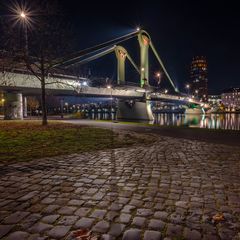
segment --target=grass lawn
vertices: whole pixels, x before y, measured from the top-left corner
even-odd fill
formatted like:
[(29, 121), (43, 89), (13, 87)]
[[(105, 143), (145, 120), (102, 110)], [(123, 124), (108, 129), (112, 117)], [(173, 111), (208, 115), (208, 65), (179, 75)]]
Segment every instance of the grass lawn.
[(60, 155), (93, 151), (97, 150), (122, 147), (126, 147), (136, 143), (144, 142), (145, 140), (129, 134), (120, 135), (111, 131), (112, 130), (98, 128), (82, 127), (77, 125), (61, 123), (56, 121), (49, 121), (49, 126), (42, 126), (40, 121), (0, 121), (0, 162), (32, 160), (31, 159)]

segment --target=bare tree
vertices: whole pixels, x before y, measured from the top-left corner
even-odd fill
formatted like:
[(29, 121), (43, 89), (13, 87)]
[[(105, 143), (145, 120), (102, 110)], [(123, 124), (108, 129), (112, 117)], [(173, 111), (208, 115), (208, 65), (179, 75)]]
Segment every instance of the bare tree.
[(11, 37), (16, 35), (14, 29), (20, 27), (16, 25), (14, 28), (9, 21), (7, 31), (3, 32), (6, 36), (7, 42), (6, 46), (15, 51), (11, 54), (23, 61), (28, 71), (40, 81), (41, 91), (42, 124), (47, 126), (46, 90), (46, 86), (51, 83), (46, 81), (48, 77), (61, 70), (52, 69), (52, 67), (58, 58), (59, 59), (72, 51), (72, 45), (71, 43), (73, 38), (71, 34), (69, 24), (67, 24), (57, 2), (58, 1), (36, 0), (29, 0), (29, 4), (31, 1), (31, 8), (25, 16), (32, 19), (28, 23), (26, 19), (22, 27), (21, 31), (18, 31), (19, 38), (16, 39)]

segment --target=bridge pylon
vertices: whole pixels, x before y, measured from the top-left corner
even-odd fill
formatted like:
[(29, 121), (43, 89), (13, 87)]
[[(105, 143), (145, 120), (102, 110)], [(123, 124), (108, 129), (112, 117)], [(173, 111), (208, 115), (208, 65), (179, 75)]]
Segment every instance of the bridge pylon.
[(125, 61), (127, 56), (127, 52), (126, 49), (120, 46), (116, 46), (115, 48), (115, 52), (117, 60), (117, 81), (118, 85), (124, 85), (125, 83)]
[(138, 40), (140, 47), (140, 83), (141, 87), (142, 87), (149, 84), (149, 48), (151, 40), (150, 36), (149, 35), (146, 31), (142, 30), (140, 30), (138, 34)]

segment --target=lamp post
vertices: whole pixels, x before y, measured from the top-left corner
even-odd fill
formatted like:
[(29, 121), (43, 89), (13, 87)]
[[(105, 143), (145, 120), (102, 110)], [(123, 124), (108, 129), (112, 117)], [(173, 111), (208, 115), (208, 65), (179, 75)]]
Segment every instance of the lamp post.
[(28, 17), (24, 11), (21, 11), (20, 15), (19, 16), (21, 20), (23, 23), (24, 29), (25, 45), (25, 55), (28, 56), (28, 39), (27, 24), (27, 19)]
[(112, 86), (111, 85), (107, 85), (107, 89), (110, 89), (111, 90), (111, 94), (110, 97), (111, 95), (111, 99), (110, 112), (111, 120), (113, 120), (112, 115)]
[(64, 100), (62, 97), (60, 100), (60, 108), (61, 114), (61, 118), (63, 118), (64, 112), (63, 114), (64, 108)]
[(69, 105), (68, 102), (65, 102), (66, 109), (67, 115), (68, 113), (68, 109), (69, 111), (68, 106)]
[(157, 72), (156, 75), (158, 81), (157, 84), (160, 85), (161, 79), (161, 73), (159, 72)]
[(198, 98), (198, 92), (200, 91), (196, 90), (195, 91), (196, 98)]
[(189, 92), (190, 86), (189, 84), (186, 84), (187, 93), (189, 96)]

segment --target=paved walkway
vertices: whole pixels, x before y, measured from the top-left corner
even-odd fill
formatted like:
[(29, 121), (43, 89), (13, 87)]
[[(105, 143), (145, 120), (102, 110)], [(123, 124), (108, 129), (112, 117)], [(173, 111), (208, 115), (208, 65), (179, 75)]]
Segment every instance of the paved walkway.
[[(74, 239), (70, 232), (82, 228), (89, 228), (101, 235), (103, 239), (143, 239), (148, 240), (167, 239), (204, 239), (208, 240), (221, 239), (240, 239), (240, 148), (166, 137), (160, 137), (150, 146), (146, 147), (138, 146), (128, 149), (116, 149), (112, 151), (101, 151), (96, 153), (80, 154), (50, 158), (8, 165), (0, 165), (0, 239), (16, 240), (25, 239), (31, 240), (56, 239)], [(222, 221), (211, 218), (218, 213), (223, 213)]]

